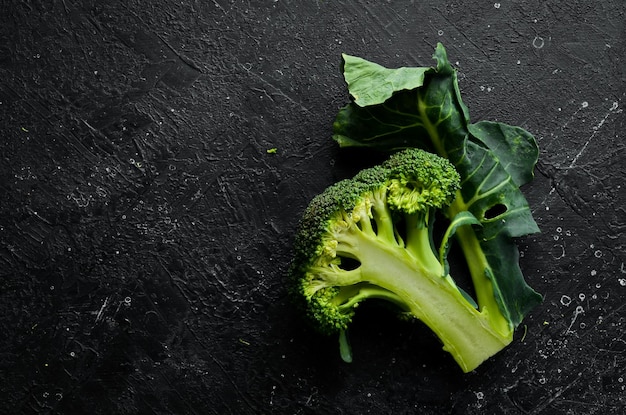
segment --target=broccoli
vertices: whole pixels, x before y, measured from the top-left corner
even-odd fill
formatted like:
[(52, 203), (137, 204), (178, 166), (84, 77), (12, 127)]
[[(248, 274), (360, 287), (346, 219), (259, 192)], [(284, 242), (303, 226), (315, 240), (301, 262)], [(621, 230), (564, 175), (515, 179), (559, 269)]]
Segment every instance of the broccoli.
[(327, 334), (338, 334), (342, 358), (346, 361), (353, 359), (345, 336), (358, 304), (368, 299), (384, 299), (398, 308), (402, 315), (419, 319), (434, 332), (464, 372), (469, 372), (510, 343), (514, 327), (505, 324), (498, 307), (479, 309), (471, 297), (458, 286), (450, 275), (446, 257), (450, 238), (455, 230), (476, 222), (451, 218), (437, 248), (433, 229), (436, 212), (451, 212), (445, 208), (454, 201), (460, 188), (460, 178), (455, 168), (447, 159), (416, 148), (409, 148), (396, 153), (380, 165), (363, 170), (351, 179), (340, 180), (312, 199), (302, 216), (294, 246), (294, 257), (289, 270), (294, 292), (319, 330)]

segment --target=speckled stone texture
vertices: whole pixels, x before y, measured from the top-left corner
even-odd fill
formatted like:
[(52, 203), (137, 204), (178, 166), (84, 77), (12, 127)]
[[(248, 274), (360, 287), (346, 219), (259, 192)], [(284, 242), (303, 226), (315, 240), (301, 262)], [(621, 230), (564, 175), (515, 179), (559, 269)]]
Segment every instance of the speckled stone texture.
[[(10, 414), (486, 414), (622, 414), (626, 405), (626, 189), (625, 99), (626, 5), (623, 1), (365, 1), (169, 1), (8, 1), (0, 4), (0, 408)], [(287, 297), (285, 276), (298, 217), (313, 195), (368, 163), (340, 149), (330, 140), (333, 117), (348, 98), (339, 68), (343, 51), (392, 67), (430, 65), (435, 42), (442, 42), (459, 73), (460, 87), (473, 121), (487, 119), (520, 125), (535, 134), (542, 149), (534, 183), (523, 188), (543, 233), (519, 240), (525, 277), (546, 299), (522, 324), (512, 345), (472, 373), (464, 376), (425, 327), (400, 322), (373, 306), (363, 306), (351, 332), (355, 361), (349, 366), (339, 360), (336, 340), (322, 337), (307, 327)]]

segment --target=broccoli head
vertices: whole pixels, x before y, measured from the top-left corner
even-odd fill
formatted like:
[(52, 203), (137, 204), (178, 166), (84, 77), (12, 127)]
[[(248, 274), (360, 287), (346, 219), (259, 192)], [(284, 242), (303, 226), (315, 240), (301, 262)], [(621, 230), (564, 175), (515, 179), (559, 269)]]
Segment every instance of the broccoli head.
[(345, 334), (358, 305), (368, 299), (381, 299), (390, 302), (406, 315), (419, 319), (432, 329), (463, 370), (470, 371), (508, 344), (512, 338), (512, 329), (492, 324), (492, 314), (499, 310), (478, 310), (472, 298), (458, 287), (450, 275), (445, 257), (449, 238), (453, 232), (446, 231), (439, 247), (435, 245), (433, 234), (435, 213), (449, 205), (455, 198), (460, 186), (459, 175), (449, 160), (412, 147), (396, 153), (380, 165), (363, 170), (354, 177), (337, 182), (313, 199), (303, 214), (295, 242), (294, 257), (289, 272), (293, 282), (293, 291), (318, 329), (327, 334), (339, 334), (342, 356), (347, 361), (351, 360)]

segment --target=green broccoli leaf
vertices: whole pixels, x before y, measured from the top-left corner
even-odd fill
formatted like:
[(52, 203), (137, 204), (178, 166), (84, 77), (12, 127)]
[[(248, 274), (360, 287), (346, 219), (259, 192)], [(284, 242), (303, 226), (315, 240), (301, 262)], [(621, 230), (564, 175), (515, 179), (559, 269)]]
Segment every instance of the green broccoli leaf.
[(333, 125), (335, 139), (341, 147), (369, 147), (384, 151), (394, 151), (409, 147), (418, 147), (446, 157), (454, 164), (462, 179), (461, 188), (454, 203), (448, 208), (447, 215), (451, 220), (464, 211), (469, 212), (480, 222), (480, 226), (461, 226), (455, 234), (465, 254), (475, 287), (479, 307), (493, 310), (496, 306), (507, 321), (500, 322), (504, 331), (506, 325), (516, 327), (527, 313), (543, 299), (525, 281), (518, 264), (518, 252), (513, 238), (539, 231), (526, 200), (518, 187), (532, 180), (539, 149), (533, 136), (521, 128), (501, 123), (484, 121), (474, 124), (470, 122), (468, 110), (461, 98), (456, 72), (449, 63), (444, 47), (439, 43), (433, 56), (437, 63), (435, 67), (388, 69), (360, 58), (344, 56), (344, 75), (353, 101), (339, 111)]
[(472, 124), (468, 124), (468, 130), (472, 137), (478, 140), (489, 148), (497, 157), (504, 168), (511, 176), (518, 187), (531, 181), (534, 176), (534, 167), (537, 161), (539, 152), (537, 144), (534, 138), (528, 131), (516, 126), (512, 126), (499, 122), (482, 121)]
[(493, 152), (468, 141), (464, 145), (465, 150), (454, 163), (462, 179), (462, 185), (459, 196), (450, 211), (456, 214), (460, 211), (468, 210), (481, 221), (480, 238), (486, 240), (492, 239), (500, 234), (505, 234), (511, 237), (518, 237), (539, 231), (525, 198), (513, 179), (508, 173)]
[(416, 68), (409, 68), (389, 69), (361, 58), (345, 54), (343, 54), (343, 64), (344, 76), (350, 92), (356, 104), (363, 107), (382, 103), (392, 96), (396, 91), (403, 90), (409, 90), (423, 86), (424, 76), (430, 69), (418, 67)]

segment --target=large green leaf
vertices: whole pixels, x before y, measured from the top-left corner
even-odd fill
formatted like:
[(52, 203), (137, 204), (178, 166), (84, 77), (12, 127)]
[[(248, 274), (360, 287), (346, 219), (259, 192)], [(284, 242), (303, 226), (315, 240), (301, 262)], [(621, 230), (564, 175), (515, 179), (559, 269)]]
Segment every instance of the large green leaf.
[[(519, 186), (531, 180), (538, 155), (538, 150), (534, 137), (522, 128), (491, 122), (470, 123), (468, 109), (462, 102), (455, 70), (450, 66), (444, 47), (439, 43), (434, 54), (436, 67), (388, 69), (360, 58), (344, 56), (344, 73), (353, 101), (339, 111), (334, 123), (334, 139), (343, 147), (364, 146), (389, 152), (408, 147), (419, 147), (449, 158), (462, 177), (462, 187), (456, 200), (447, 212), (451, 219), (461, 212), (468, 211), (482, 224), (456, 234), (470, 265), (479, 306), (493, 308), (494, 302), (512, 326), (517, 326), (530, 309), (541, 301), (541, 296), (526, 284), (518, 264), (518, 251), (512, 238), (539, 231)], [(489, 284), (489, 294), (483, 291)]]

